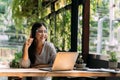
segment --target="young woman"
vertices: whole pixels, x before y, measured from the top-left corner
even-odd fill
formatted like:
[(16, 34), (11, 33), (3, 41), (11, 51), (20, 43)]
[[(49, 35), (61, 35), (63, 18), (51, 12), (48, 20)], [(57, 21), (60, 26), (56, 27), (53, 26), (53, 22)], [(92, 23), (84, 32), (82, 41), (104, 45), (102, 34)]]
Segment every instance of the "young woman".
[[(47, 33), (47, 29), (44, 23), (37, 23), (33, 24), (31, 31), (31, 37), (27, 40), (26, 41), (23, 48), (23, 54), (21, 62), (20, 61), (21, 67), (27, 68), (28, 67), (34, 67), (36, 65), (40, 65), (47, 64), (51, 65), (53, 62), (55, 58), (56, 54), (56, 50), (54, 46), (51, 42), (46, 41), (47, 39), (47, 35), (48, 37)], [(33, 77), (32, 80), (51, 80), (51, 77)]]

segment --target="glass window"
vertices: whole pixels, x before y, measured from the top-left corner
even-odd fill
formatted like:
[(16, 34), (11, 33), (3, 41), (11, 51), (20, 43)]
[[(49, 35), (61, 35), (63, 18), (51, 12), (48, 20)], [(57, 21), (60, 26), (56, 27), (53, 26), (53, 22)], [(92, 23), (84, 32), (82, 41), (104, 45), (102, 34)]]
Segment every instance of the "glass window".
[(111, 49), (112, 46), (112, 49), (116, 50), (119, 56), (120, 48), (120, 34), (119, 36), (120, 32), (120, 1), (118, 0), (90, 0), (90, 44), (89, 42), (90, 46), (90, 53), (105, 54), (107, 54), (107, 51)]

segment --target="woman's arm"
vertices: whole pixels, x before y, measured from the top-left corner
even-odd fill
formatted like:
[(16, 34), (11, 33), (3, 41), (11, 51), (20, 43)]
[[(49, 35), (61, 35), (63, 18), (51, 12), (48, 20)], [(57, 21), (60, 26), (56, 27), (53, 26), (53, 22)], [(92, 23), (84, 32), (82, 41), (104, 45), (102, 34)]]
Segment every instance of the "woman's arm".
[(28, 50), (30, 46), (33, 41), (33, 38), (31, 38), (27, 40), (26, 41), (23, 47), (23, 53), (22, 58), (20, 62), (21, 67), (29, 67), (30, 65), (30, 61), (28, 53)]

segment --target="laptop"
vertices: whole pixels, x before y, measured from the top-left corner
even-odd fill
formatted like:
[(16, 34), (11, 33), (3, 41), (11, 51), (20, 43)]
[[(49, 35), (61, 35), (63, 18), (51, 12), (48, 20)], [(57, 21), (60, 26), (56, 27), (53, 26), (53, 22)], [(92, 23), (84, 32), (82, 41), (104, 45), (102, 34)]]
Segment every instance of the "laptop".
[(78, 53), (76, 52), (58, 52), (56, 55), (56, 57), (52, 66), (53, 67), (51, 67), (40, 68), (40, 70), (54, 71), (67, 71), (65, 70), (69, 71), (67, 70), (73, 70), (75, 64), (78, 56)]

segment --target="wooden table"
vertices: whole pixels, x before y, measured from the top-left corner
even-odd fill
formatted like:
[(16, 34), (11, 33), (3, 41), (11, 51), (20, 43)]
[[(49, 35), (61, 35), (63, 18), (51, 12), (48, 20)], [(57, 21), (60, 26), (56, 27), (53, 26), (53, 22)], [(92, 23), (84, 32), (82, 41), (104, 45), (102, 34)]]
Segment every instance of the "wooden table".
[(16, 77), (22, 77), (20, 78), (25, 77), (35, 76), (33, 77), (37, 76), (46, 77), (50, 76), (55, 77), (120, 77), (120, 73), (115, 73), (105, 72), (93, 71), (95, 72), (91, 71), (83, 71), (79, 70), (65, 71), (55, 71), (51, 72), (49, 71), (45, 71), (33, 68), (29, 69), (21, 69), (23, 68), (17, 69), (13, 69), (10, 68), (6, 69), (0, 69), (0, 76)]

